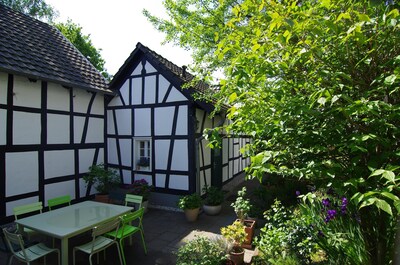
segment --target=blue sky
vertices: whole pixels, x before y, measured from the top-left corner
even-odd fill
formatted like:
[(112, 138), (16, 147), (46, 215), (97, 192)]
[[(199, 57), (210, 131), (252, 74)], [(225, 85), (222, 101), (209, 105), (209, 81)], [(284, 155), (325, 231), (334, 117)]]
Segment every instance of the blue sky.
[(114, 75), (122, 65), (135, 47), (138, 41), (168, 59), (179, 66), (188, 65), (192, 62), (189, 52), (171, 44), (161, 45), (165, 35), (157, 31), (147, 19), (143, 16), (142, 11), (144, 8), (149, 10), (152, 14), (166, 18), (165, 10), (162, 4), (162, 0), (116, 0), (112, 1), (100, 0), (47, 0), (45, 1), (59, 11), (60, 15), (56, 21), (60, 22), (64, 22), (69, 18), (75, 23), (79, 24), (83, 29), (84, 34), (90, 34), (91, 39), (95, 47), (102, 49), (101, 53), (106, 62), (105, 67), (109, 73)]

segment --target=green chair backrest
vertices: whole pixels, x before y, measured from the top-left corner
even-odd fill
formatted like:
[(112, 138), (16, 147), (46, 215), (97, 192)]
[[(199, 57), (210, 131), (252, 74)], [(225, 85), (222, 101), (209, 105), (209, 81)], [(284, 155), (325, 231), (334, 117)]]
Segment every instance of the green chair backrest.
[(66, 196), (61, 196), (54, 198), (50, 199), (47, 201), (49, 209), (50, 210), (52, 210), (52, 206), (53, 207), (66, 204), (70, 205), (71, 203), (71, 199), (70, 195), (64, 195)]
[[(123, 232), (125, 227), (126, 226), (131, 225), (131, 224), (133, 221), (138, 219), (139, 221), (138, 227), (141, 229), (142, 229), (142, 220), (145, 208), (140, 208), (140, 209), (134, 212), (129, 213), (122, 216), (121, 217), (122, 228), (121, 228)], [(122, 232), (122, 236), (123, 235), (126, 233)]]
[[(138, 208), (137, 209), (138, 209), (142, 208), (142, 204), (143, 198), (142, 196), (130, 194), (126, 194), (125, 201), (125, 206), (128, 206), (129, 203), (138, 204)], [(136, 207), (134, 208), (136, 209)]]
[(39, 211), (38, 212), (42, 213), (43, 206), (42, 202), (37, 202), (29, 204), (20, 206), (18, 206), (13, 208), (13, 212), (16, 220), (17, 220), (18, 216), (29, 213), (35, 212)]

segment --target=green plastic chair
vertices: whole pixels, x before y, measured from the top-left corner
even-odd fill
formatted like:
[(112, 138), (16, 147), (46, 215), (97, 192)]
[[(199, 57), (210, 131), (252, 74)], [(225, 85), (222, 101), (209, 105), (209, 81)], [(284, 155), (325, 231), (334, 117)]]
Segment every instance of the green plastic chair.
[[(16, 221), (20, 215), (31, 214), (35, 212), (38, 213), (42, 213), (43, 206), (42, 202), (36, 202), (30, 204), (19, 206), (13, 208), (13, 211), (14, 215)], [(38, 234), (39, 233), (35, 231), (28, 228), (24, 228), (23, 232), (30, 240), (30, 237), (36, 234)]]
[[(123, 264), (126, 265), (126, 261), (124, 253), (123, 243), (125, 238), (130, 237), (130, 244), (132, 244), (131, 237), (131, 236), (137, 232), (141, 233), (142, 244), (144, 249), (145, 254), (147, 255), (147, 250), (144, 238), (144, 232), (142, 222), (142, 220), (144, 212), (144, 208), (140, 208), (140, 209), (134, 212), (126, 214), (120, 217), (122, 226), (116, 231), (110, 232), (105, 235), (112, 238), (115, 237), (117, 238), (119, 242), (123, 260)], [(139, 220), (138, 226), (134, 226), (133, 227), (132, 222), (136, 220)]]
[(66, 196), (61, 196), (50, 199), (47, 201), (50, 212), (51, 211), (53, 206), (53, 210), (54, 208), (54, 207), (62, 205), (71, 205), (71, 199), (70, 195), (64, 195)]
[[(56, 252), (58, 256), (58, 264), (60, 264), (60, 253), (58, 249), (53, 249), (48, 247), (42, 243), (36, 244), (25, 249), (25, 244), (22, 235), (17, 233), (13, 233), (9, 232), (5, 227), (3, 231), (7, 243), (9, 248), (13, 254), (8, 263), (11, 264), (14, 257), (23, 262), (27, 263), (28, 265), (32, 262), (43, 257), (44, 259), (44, 264), (46, 264), (46, 256), (51, 253)], [(15, 250), (15, 246), (18, 247), (19, 250)]]
[[(125, 206), (129, 206), (130, 204), (134, 204), (135, 208), (135, 210), (142, 208), (142, 204), (143, 198), (142, 196), (130, 194), (126, 194), (125, 199)], [(136, 205), (138, 206), (136, 209)]]
[(93, 255), (102, 251), (115, 244), (117, 247), (119, 256), (120, 264), (122, 264), (121, 252), (115, 236), (110, 238), (103, 236), (113, 230), (114, 230), (114, 233), (119, 230), (120, 220), (121, 219), (117, 218), (115, 220), (109, 221), (97, 226), (92, 229), (92, 236), (93, 240), (83, 245), (74, 247), (73, 252), (73, 265), (75, 265), (75, 251), (81, 251), (89, 255), (89, 259), (90, 265), (92, 265), (92, 257)]

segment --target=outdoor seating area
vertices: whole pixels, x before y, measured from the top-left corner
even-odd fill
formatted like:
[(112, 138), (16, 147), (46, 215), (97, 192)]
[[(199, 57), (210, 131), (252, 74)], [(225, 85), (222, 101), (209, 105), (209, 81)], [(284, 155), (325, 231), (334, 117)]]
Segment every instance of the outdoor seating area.
[[(74, 236), (67, 236), (67, 240), (56, 241), (55, 248), (61, 250), (61, 264), (69, 264), (84, 265), (89, 264), (88, 255), (96, 253), (90, 247), (99, 237), (107, 239), (107, 243), (115, 244), (106, 250), (105, 254), (93, 255), (93, 265), (98, 258), (99, 264), (120, 264), (119, 254), (121, 254), (122, 264), (176, 264), (176, 253), (183, 244), (199, 236), (213, 238), (220, 235), (220, 228), (230, 224), (236, 219), (236, 214), (230, 206), (231, 201), (225, 200), (220, 214), (216, 216), (207, 215), (201, 212), (196, 222), (188, 222), (183, 212), (150, 208), (143, 216), (144, 207), (132, 213), (120, 213), (124, 216), (119, 223), (119, 227), (112, 227), (108, 224), (108, 231), (100, 234), (91, 227), (70, 233)], [(37, 217), (42, 216), (49, 218), (55, 218), (57, 211), (69, 211), (64, 215), (65, 223), (77, 216), (71, 215), (71, 211), (78, 211), (79, 208), (88, 211), (89, 207), (99, 207), (99, 203), (88, 201), (45, 212), (39, 215), (34, 215), (29, 218), (44, 219)], [(0, 250), (0, 265), (9, 264), (12, 254)], [(50, 247), (52, 243), (48, 236), (37, 236), (34, 240)], [(52, 254), (47, 256), (47, 264), (52, 265), (58, 264), (57, 255)], [(109, 210), (113, 208), (120, 209), (129, 207), (109, 203)], [(245, 260), (250, 261), (253, 250), (246, 250)], [(105, 212), (98, 208), (100, 214), (104, 216)], [(67, 248), (69, 259), (64, 256)], [(48, 235), (56, 233), (53, 231), (48, 231)], [(14, 258), (12, 264), (18, 264)], [(63, 230), (64, 235), (69, 233)], [(18, 219), (24, 224), (23, 219)], [(65, 226), (65, 230), (71, 229)], [(139, 222), (135, 222), (136, 217)], [(62, 237), (60, 232), (58, 237)], [(115, 245), (119, 245), (118, 249)]]

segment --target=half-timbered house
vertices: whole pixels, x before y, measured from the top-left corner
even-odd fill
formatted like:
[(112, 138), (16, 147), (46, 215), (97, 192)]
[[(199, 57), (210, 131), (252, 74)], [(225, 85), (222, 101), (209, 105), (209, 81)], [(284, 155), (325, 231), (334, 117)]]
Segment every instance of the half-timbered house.
[(155, 187), (151, 203), (156, 205), (175, 206), (179, 195), (197, 192), (201, 193), (205, 185), (221, 186), (241, 173), (249, 161), (241, 155), (240, 150), (250, 140), (245, 138), (224, 137), (222, 148), (213, 150), (207, 147), (207, 142), (202, 136), (205, 128), (212, 128), (226, 122), (223, 114), (209, 118), (209, 114), (213, 109), (213, 105), (195, 99), (194, 93), (203, 93), (208, 87), (201, 83), (193, 87), (183, 88), (184, 85), (192, 80), (193, 76), (186, 71), (186, 67), (179, 67), (142, 44), (138, 43), (135, 49), (115, 76), (110, 85), (110, 89), (117, 94), (106, 106), (107, 117), (106, 152), (107, 156), (105, 160), (109, 166), (119, 169), (124, 181), (128, 183), (138, 179), (145, 179)]
[(87, 172), (90, 165), (104, 162), (104, 127), (105, 121), (104, 95), (112, 94), (104, 78), (74, 46), (54, 27), (0, 5), (0, 223), (13, 220), (12, 207), (38, 201), (46, 202), (49, 198), (69, 194), (75, 200), (85, 199), (89, 194), (82, 179), (83, 174)]

